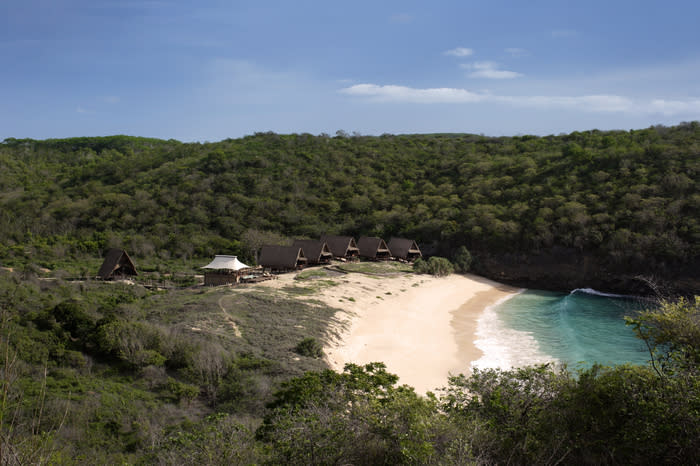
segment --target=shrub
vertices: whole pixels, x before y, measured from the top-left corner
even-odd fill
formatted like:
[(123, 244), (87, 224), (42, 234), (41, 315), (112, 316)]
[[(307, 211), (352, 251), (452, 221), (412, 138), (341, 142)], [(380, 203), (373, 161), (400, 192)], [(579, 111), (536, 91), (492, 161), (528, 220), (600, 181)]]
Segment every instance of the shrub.
[(198, 396), (200, 391), (198, 386), (180, 382), (172, 378), (168, 378), (165, 388), (169, 391), (178, 402), (184, 401), (189, 404), (193, 400)]
[(449, 274), (453, 273), (454, 269), (453, 265), (445, 258), (434, 256), (427, 260), (418, 259), (414, 264), (414, 271), (418, 273), (429, 274), (440, 277), (449, 275)]
[(307, 337), (298, 343), (295, 348), (295, 352), (303, 356), (314, 358), (319, 358), (323, 355), (322, 346), (316, 339), (311, 337)]
[(460, 246), (454, 254), (452, 262), (454, 265), (456, 271), (459, 272), (464, 273), (469, 271), (473, 260), (471, 254), (465, 246)]

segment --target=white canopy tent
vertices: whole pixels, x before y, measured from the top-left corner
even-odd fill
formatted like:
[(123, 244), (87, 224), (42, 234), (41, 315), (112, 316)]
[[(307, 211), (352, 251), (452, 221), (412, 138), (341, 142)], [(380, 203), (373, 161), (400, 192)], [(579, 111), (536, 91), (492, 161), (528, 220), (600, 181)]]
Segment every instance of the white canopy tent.
[(246, 268), (250, 268), (248, 265), (244, 264), (237, 259), (237, 256), (223, 255), (216, 255), (212, 262), (205, 266), (200, 268), (206, 269), (227, 270), (238, 271)]

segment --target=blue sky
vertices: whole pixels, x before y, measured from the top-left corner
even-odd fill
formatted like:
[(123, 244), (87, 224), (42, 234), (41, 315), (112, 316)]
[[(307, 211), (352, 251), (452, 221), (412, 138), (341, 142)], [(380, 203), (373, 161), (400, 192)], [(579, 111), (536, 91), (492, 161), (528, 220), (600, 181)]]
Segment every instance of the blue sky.
[(700, 1), (493, 1), (485, 2), (453, 1), (269, 1), (5, 0), (0, 3), (0, 138), (46, 138), (122, 134), (204, 142), (262, 132), (332, 134), (339, 130), (361, 134), (455, 132), (482, 133), (487, 135), (550, 134), (591, 129), (631, 129), (700, 119)]

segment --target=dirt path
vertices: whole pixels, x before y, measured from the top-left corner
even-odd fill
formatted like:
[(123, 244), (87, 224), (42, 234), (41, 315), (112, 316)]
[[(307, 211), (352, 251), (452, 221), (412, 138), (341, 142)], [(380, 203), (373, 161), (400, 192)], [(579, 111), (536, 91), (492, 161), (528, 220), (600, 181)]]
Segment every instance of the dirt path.
[(221, 310), (224, 315), (226, 320), (230, 325), (234, 331), (235, 336), (241, 338), (242, 334), (239, 328), (235, 322), (232, 316), (228, 313), (223, 305), (223, 300), (228, 296), (226, 295), (219, 297), (218, 304)]

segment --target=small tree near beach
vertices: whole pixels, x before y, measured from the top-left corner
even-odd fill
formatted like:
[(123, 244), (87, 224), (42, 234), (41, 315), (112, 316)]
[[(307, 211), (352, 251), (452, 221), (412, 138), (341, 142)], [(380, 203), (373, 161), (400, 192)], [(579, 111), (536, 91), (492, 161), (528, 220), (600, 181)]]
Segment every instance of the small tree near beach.
[(440, 277), (449, 275), (454, 272), (454, 267), (447, 258), (432, 256), (428, 260), (418, 259), (414, 264), (414, 271), (418, 273), (429, 274)]
[(457, 272), (464, 273), (469, 271), (473, 260), (472, 256), (468, 249), (464, 246), (460, 246), (456, 251), (453, 256), (452, 261)]

